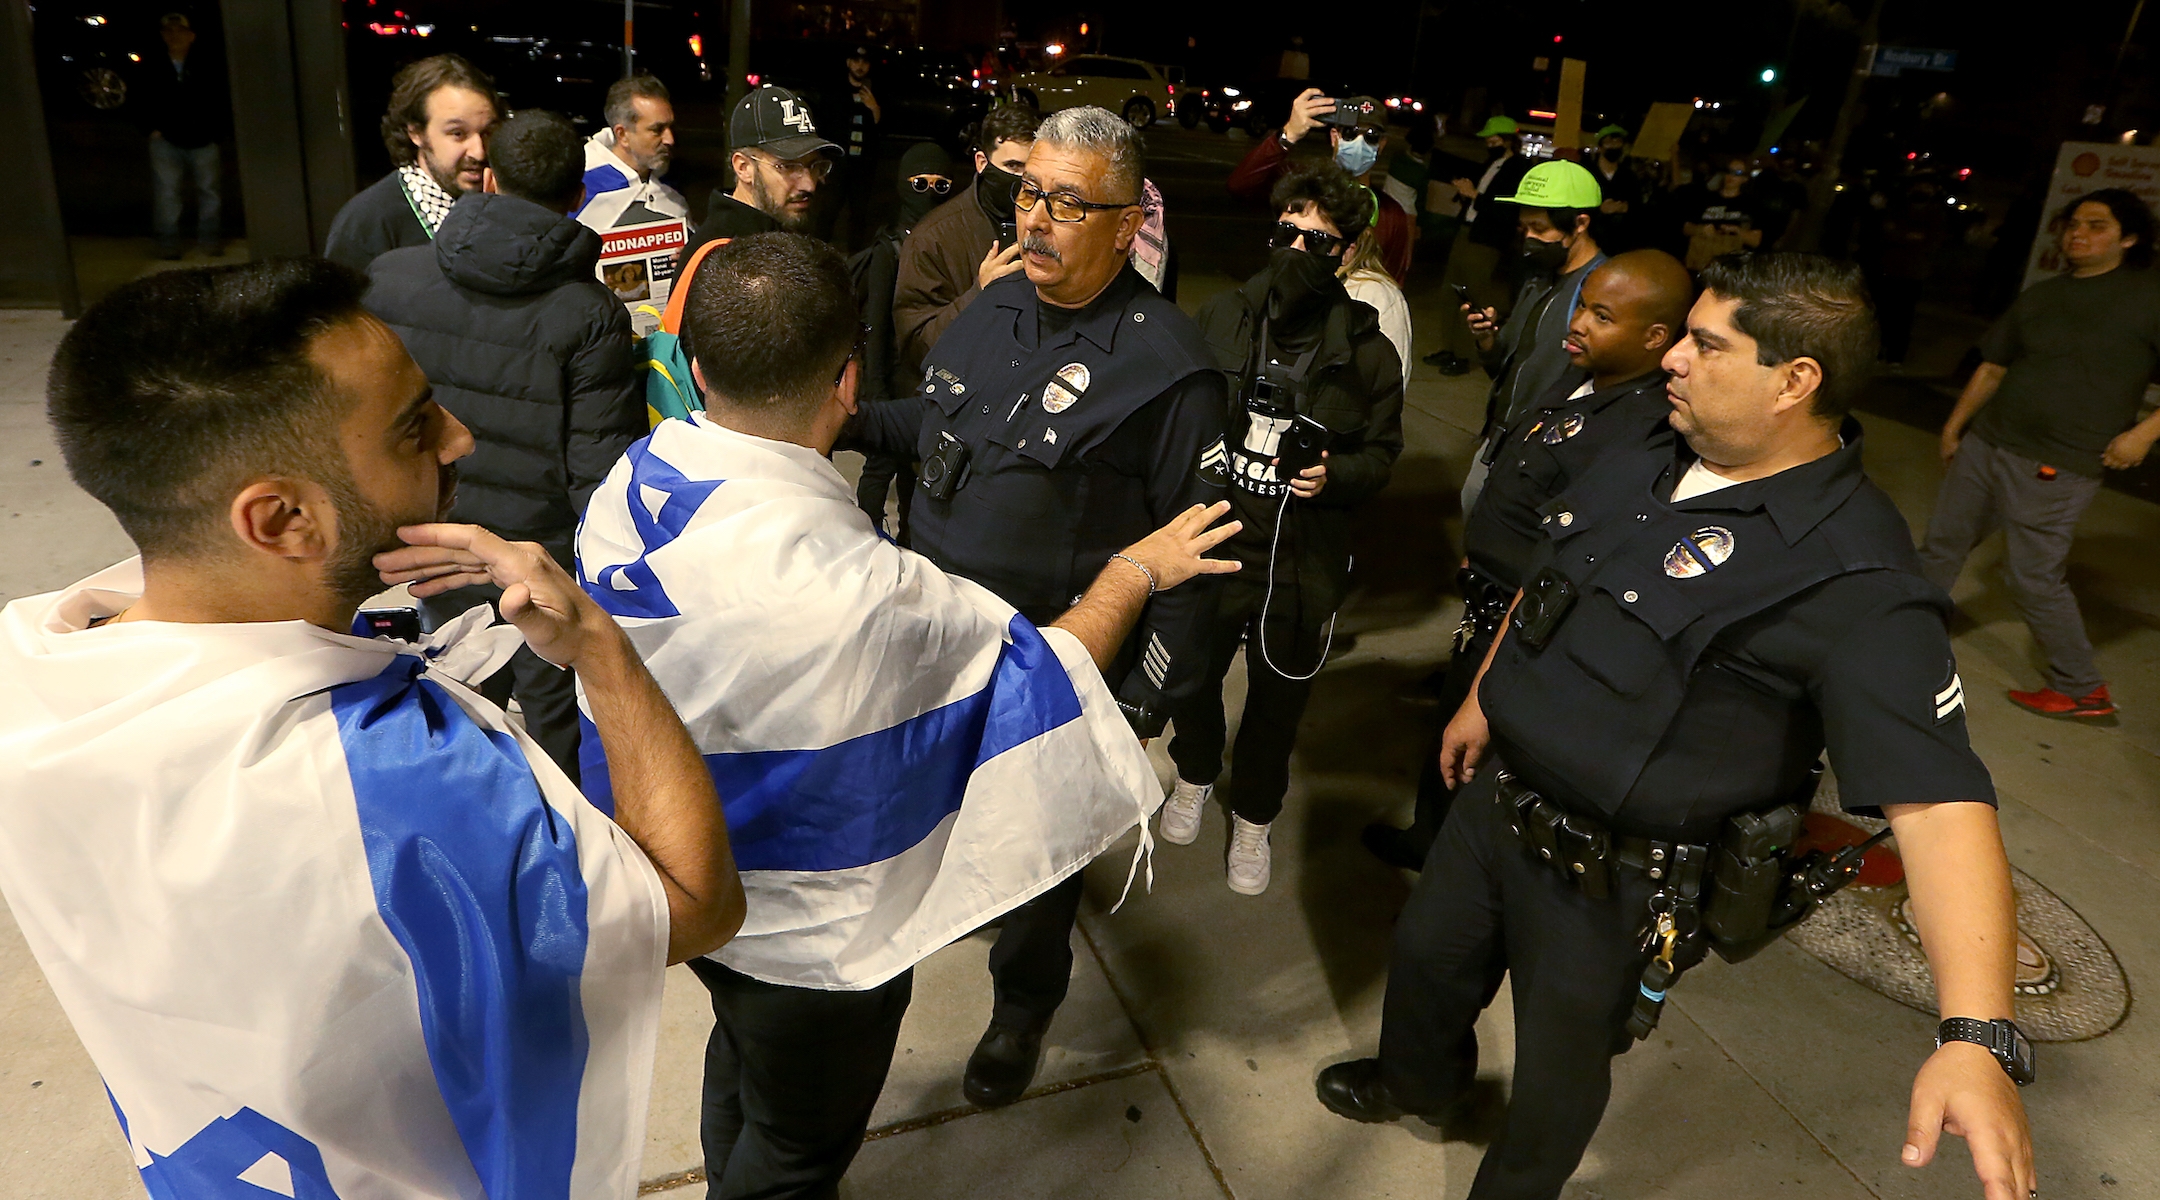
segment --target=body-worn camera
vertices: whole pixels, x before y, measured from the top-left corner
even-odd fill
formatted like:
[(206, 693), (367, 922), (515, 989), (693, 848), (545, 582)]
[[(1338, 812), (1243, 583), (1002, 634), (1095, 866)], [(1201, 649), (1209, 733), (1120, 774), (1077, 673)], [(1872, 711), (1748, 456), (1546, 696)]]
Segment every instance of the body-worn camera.
[(1577, 600), (1577, 590), (1568, 578), (1548, 565), (1525, 585), (1510, 620), (1512, 630), (1520, 640), (1534, 649), (1542, 649), (1557, 631)]
[(926, 497), (940, 501), (949, 501), (965, 483), (972, 453), (966, 444), (948, 432), (939, 432), (937, 446), (921, 460), (918, 469), (918, 480)]
[(1286, 483), (1302, 472), (1320, 463), (1333, 435), (1325, 425), (1296, 411), (1300, 388), (1296, 370), (1277, 362), (1267, 362), (1247, 380), (1243, 404), (1249, 421), (1243, 449), (1255, 458), (1276, 461), (1276, 478)]

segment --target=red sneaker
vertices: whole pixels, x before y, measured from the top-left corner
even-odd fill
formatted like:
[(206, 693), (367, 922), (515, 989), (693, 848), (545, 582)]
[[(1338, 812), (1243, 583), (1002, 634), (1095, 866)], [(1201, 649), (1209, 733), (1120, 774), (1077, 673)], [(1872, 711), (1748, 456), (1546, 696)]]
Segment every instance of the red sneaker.
[(2051, 688), (2029, 691), (2010, 690), (2008, 695), (2012, 702), (2029, 711), (2046, 717), (2085, 720), (2100, 724), (2115, 724), (2117, 709), (2110, 698), (2107, 686), (2103, 684), (2083, 697), (2073, 698)]

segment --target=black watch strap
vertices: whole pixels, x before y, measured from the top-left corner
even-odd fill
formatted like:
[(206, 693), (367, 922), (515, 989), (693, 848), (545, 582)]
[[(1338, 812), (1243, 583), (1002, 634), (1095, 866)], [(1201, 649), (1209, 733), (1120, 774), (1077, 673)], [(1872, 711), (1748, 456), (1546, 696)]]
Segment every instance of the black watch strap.
[(1972, 1018), (1952, 1017), (1939, 1023), (1935, 1041), (1938, 1048), (1951, 1041), (1969, 1042), (1981, 1046), (1992, 1054), (2014, 1082), (2021, 1086), (2031, 1083), (2034, 1077), (2033, 1060), (2029, 1044), (2013, 1022), (2005, 1019), (1986, 1021)]

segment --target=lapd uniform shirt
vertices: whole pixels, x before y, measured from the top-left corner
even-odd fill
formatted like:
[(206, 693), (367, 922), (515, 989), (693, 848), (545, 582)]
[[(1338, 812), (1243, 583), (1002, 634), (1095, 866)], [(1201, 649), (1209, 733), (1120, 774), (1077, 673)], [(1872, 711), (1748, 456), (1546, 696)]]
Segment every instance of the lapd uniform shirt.
[(1491, 465), (1486, 484), (1465, 523), (1465, 546), (1471, 565), (1511, 593), (1524, 583), (1526, 565), (1546, 539), (1542, 507), (1585, 473), (1591, 463), (1616, 446), (1637, 446), (1667, 420), (1671, 407), (1664, 393), (1665, 373), (1656, 372), (1579, 397), (1571, 397), (1567, 380), (1555, 385), (1531, 412), (1495, 435), (1489, 450)]
[(1674, 504), (1666, 500), (1693, 457), (1669, 428), (1607, 456), (1546, 508), (1548, 540), (1530, 567), (1551, 567), (1573, 581), (1579, 600), (1541, 651), (1509, 629), (1479, 692), (1497, 754), (1530, 786), (1625, 833), (1705, 841), (1727, 815), (1769, 807), (1798, 793), (1826, 744), (1846, 809), (1873, 814), (1887, 804), (1995, 800), (1989, 774), (1968, 746), (1962, 691), (1944, 625), (1948, 598), (1920, 577), (1907, 525), (1889, 499), (1862, 474), (1859, 425), (1846, 422), (1843, 448), (1816, 461)]
[[(1127, 267), (1087, 308), (1041, 320), (1035, 288), (1022, 272), (992, 283), (948, 328), (927, 357), (916, 397), (863, 405), (841, 444), (921, 459), (931, 454), (947, 431), (967, 445), (972, 455), (965, 482), (949, 502), (918, 492), (910, 518), (911, 545), (944, 569), (984, 585), (1037, 623), (1053, 620), (1078, 600), (1114, 553), (1150, 534), (1191, 505), (1216, 503), (1226, 492), (1225, 385), (1191, 319)], [(1202, 579), (1154, 597), (1109, 677), (1145, 733), (1159, 727), (1169, 701), (1183, 700), (1197, 685), (1216, 590)]]

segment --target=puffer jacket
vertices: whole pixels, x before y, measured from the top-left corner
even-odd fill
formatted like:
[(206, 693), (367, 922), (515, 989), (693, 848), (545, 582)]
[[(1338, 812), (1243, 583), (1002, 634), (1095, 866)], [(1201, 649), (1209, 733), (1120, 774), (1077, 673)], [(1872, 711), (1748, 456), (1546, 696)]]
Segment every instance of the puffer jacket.
[(393, 250), (373, 260), (366, 306), (397, 332), (434, 387), (437, 400), (471, 429), (477, 448), (460, 466), (459, 492), (452, 519), (481, 525), (505, 537), (540, 542), (568, 568), (575, 528), (594, 489), (630, 445), (646, 432), (644, 401), (634, 373), (631, 327), (625, 307), (595, 276), (600, 240), (592, 230), (539, 204), (504, 194), (474, 193), (458, 199), (430, 244)]

